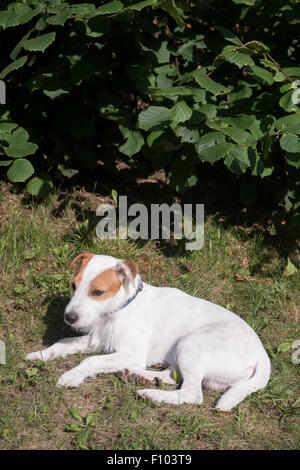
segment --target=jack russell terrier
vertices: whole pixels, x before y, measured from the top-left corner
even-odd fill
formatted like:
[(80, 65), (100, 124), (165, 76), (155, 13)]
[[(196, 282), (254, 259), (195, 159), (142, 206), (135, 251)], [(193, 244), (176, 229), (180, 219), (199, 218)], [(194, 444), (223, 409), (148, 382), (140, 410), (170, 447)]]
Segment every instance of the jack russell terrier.
[[(168, 384), (174, 384), (173, 371), (178, 368), (182, 377), (182, 388), (174, 390), (148, 389), (137, 390), (139, 396), (155, 401), (172, 404), (193, 403), (201, 404), (203, 400), (202, 386), (211, 390), (226, 390), (217, 403), (215, 408), (224, 411), (232, 409), (248, 395), (267, 386), (271, 370), (269, 357), (256, 333), (245, 321), (227, 309), (205, 300), (191, 296), (176, 288), (150, 286), (142, 281), (135, 263), (84, 251), (74, 258), (69, 268), (81, 259), (81, 267), (72, 282), (73, 295), (64, 312), (65, 322), (84, 336), (66, 338), (43, 350), (27, 354), (26, 359), (33, 362), (39, 359), (47, 361), (79, 352), (105, 352), (84, 359), (80, 364), (62, 375), (58, 381), (57, 386), (77, 387), (88, 377), (94, 377), (101, 373), (110, 373), (125, 370), (151, 381), (157, 378)], [(162, 362), (167, 368), (162, 371), (147, 370), (147, 367)]]

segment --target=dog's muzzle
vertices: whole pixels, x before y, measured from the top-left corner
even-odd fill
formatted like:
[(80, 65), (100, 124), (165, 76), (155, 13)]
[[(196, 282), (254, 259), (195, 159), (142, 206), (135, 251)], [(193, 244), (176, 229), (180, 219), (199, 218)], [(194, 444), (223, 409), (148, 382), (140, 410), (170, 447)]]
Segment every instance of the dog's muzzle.
[(65, 320), (67, 323), (72, 325), (72, 324), (76, 323), (76, 322), (78, 319), (79, 318), (77, 313), (73, 312), (70, 312), (65, 314)]

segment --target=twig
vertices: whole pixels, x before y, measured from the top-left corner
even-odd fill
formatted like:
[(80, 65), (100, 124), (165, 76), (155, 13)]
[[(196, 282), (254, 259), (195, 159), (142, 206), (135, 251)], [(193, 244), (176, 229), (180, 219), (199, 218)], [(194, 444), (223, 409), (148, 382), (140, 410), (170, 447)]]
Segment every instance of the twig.
[[(269, 53), (270, 52), (265, 51), (266, 56), (268, 57), (279, 70), (292, 84), (294, 82), (275, 60)], [(238, 49), (241, 49), (246, 47), (246, 49), (249, 44), (255, 44), (259, 45), (258, 41), (256, 41), (254, 40), (242, 45), (243, 46), (238, 47)]]
[(270, 54), (267, 51), (266, 53), (267, 57), (273, 62), (275, 66), (277, 66), (281, 73), (292, 83), (293, 83), (293, 81), (286, 73)]

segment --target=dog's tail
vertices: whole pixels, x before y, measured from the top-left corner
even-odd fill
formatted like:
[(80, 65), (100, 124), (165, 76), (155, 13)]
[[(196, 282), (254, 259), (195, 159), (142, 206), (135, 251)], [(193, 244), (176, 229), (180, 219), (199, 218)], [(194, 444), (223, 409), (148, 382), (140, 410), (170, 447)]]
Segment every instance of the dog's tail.
[(239, 383), (231, 387), (224, 393), (216, 404), (215, 409), (218, 409), (222, 411), (227, 411), (233, 408), (239, 403), (248, 395), (260, 389), (264, 388), (267, 384), (269, 380), (271, 372), (271, 367), (270, 360), (264, 349), (262, 354), (259, 358), (256, 365), (255, 370), (251, 377), (245, 381)]

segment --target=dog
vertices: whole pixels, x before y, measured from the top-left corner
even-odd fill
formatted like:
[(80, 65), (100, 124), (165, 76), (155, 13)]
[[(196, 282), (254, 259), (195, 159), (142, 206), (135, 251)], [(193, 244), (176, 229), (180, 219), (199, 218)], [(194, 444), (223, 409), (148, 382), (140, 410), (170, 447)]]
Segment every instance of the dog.
[[(112, 373), (125, 370), (151, 381), (157, 378), (168, 384), (176, 385), (173, 370), (179, 370), (182, 378), (182, 387), (172, 390), (164, 390), (152, 388), (138, 390), (138, 395), (152, 401), (172, 404), (195, 403), (200, 405), (203, 401), (202, 388), (224, 391), (214, 408), (224, 411), (231, 410), (248, 395), (267, 386), (271, 371), (270, 360), (258, 336), (248, 324), (234, 313), (211, 302), (191, 296), (176, 288), (152, 286), (142, 281), (136, 263), (83, 251), (74, 258), (68, 268), (72, 268), (79, 260), (82, 265), (72, 281), (72, 296), (65, 310), (64, 321), (83, 336), (64, 338), (46, 349), (28, 354), (25, 358), (30, 361), (42, 360), (47, 361), (79, 352), (103, 352), (84, 359), (80, 364), (60, 376), (57, 385), (61, 387), (79, 387), (87, 377), (94, 377), (101, 373)], [(161, 371), (146, 369), (156, 363), (164, 363), (165, 369)]]

